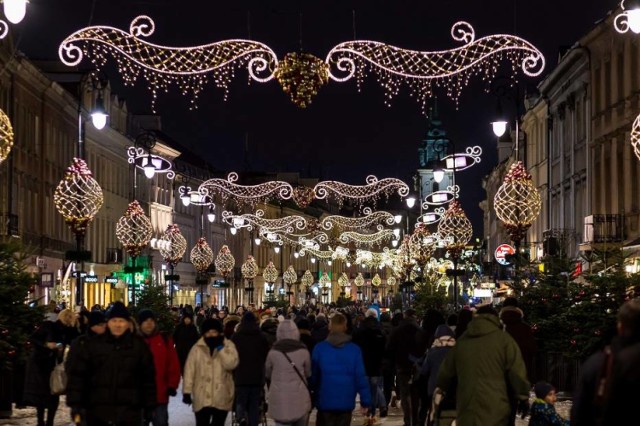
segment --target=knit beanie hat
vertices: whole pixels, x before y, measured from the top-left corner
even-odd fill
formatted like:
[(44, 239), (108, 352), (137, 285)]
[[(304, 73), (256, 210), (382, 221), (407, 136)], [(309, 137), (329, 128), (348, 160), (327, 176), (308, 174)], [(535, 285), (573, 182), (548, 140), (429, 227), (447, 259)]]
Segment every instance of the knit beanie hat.
[(455, 334), (451, 329), (449, 326), (442, 324), (437, 327), (435, 332), (433, 337), (437, 339), (446, 336), (453, 337), (455, 336)]
[(552, 385), (546, 382), (541, 381), (537, 383), (534, 387), (534, 392), (537, 398), (542, 399), (546, 398), (546, 397), (551, 391), (556, 389), (552, 386)]
[(311, 329), (309, 320), (305, 318), (302, 318), (297, 321), (296, 320), (297, 327), (301, 330), (309, 330)]
[(106, 319), (104, 314), (102, 312), (98, 311), (93, 311), (89, 313), (89, 319), (88, 323), (89, 327), (91, 327), (99, 324), (106, 323)]
[(220, 333), (222, 333), (223, 329), (222, 323), (221, 322), (217, 320), (212, 318), (207, 318), (209, 319), (204, 320), (200, 327), (200, 332), (203, 336), (207, 331), (211, 330), (215, 330), (219, 332)]
[(140, 326), (145, 320), (149, 319), (153, 319), (154, 321), (156, 320), (156, 316), (152, 310), (148, 309), (144, 309), (140, 310), (137, 316), (137, 321)]
[(123, 303), (118, 301), (114, 303), (110, 310), (107, 313), (107, 320), (111, 319), (116, 318), (130, 319), (130, 313), (126, 307)]
[(255, 324), (257, 321), (256, 317), (254, 313), (250, 311), (246, 311), (248, 312), (245, 312), (242, 318), (241, 323), (251, 323)]
[(300, 340), (300, 335), (299, 330), (295, 323), (291, 320), (282, 320), (278, 326), (276, 332), (276, 337), (278, 341), (285, 339)]

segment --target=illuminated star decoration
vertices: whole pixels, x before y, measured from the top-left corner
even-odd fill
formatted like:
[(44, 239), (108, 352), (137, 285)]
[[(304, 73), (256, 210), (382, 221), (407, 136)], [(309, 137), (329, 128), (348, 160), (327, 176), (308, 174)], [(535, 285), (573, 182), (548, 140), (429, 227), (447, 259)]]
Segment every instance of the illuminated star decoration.
[(187, 241), (181, 233), (178, 224), (169, 224), (161, 238), (166, 244), (161, 245), (159, 249), (160, 253), (168, 264), (174, 266), (181, 261), (187, 247)]
[(214, 260), (214, 254), (211, 248), (204, 237), (198, 239), (196, 245), (192, 249), (190, 255), (190, 259), (196, 270), (200, 273), (202, 273), (206, 271)]
[(10, 121), (7, 115), (0, 108), (0, 164), (7, 158), (10, 152), (13, 145), (14, 137), (13, 129)]
[(92, 177), (92, 173), (84, 160), (78, 158), (74, 158), (72, 164), (67, 170), (64, 177), (57, 186), (54, 195), (54, 203), (58, 211), (63, 217), (66, 223), (76, 235), (80, 236), (84, 235), (89, 224), (93, 219), (101, 207), (104, 201), (102, 189), (96, 180)]
[(220, 250), (215, 260), (215, 266), (217, 271), (225, 278), (233, 269), (235, 265), (235, 258), (231, 253), (227, 245), (223, 245)]
[(274, 52), (265, 44), (249, 40), (235, 39), (227, 40), (191, 47), (173, 47), (154, 44), (142, 39), (152, 35), (155, 30), (155, 23), (150, 17), (142, 15), (135, 18), (130, 25), (129, 32), (109, 26), (90, 26), (77, 31), (65, 38), (59, 47), (59, 56), (62, 62), (69, 66), (78, 65), (86, 55), (97, 68), (104, 67), (109, 57), (115, 59), (120, 74), (127, 85), (134, 85), (140, 76), (146, 79), (153, 96), (152, 105), (155, 105), (157, 94), (168, 90), (169, 86), (177, 86), (181, 92), (192, 96), (192, 106), (195, 107), (199, 95), (211, 80), (217, 88), (223, 89), (225, 100), (229, 91), (228, 86), (238, 69), (246, 67), (251, 79), (260, 82), (266, 82), (272, 79), (278, 66), (278, 60)]
[(153, 228), (150, 220), (145, 214), (143, 210), (136, 199), (128, 205), (128, 206), (123, 216), (118, 221), (116, 225), (116, 237), (131, 257), (137, 257), (148, 244), (152, 237), (153, 233)]

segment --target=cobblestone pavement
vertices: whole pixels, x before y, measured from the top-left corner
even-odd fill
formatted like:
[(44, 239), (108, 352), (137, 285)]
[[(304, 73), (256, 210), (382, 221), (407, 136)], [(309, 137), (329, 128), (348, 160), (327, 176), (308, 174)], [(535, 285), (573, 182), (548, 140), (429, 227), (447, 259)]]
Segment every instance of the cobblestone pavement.
[[(195, 419), (191, 407), (181, 403), (180, 392), (177, 397), (171, 398), (169, 408), (169, 417), (171, 426), (195, 426)], [(14, 409), (12, 419), (0, 419), (0, 425), (31, 426), (36, 426), (36, 420), (35, 409), (31, 408), (25, 409)], [(379, 420), (377, 424), (388, 426), (403, 426), (402, 412), (398, 404), (398, 408), (390, 408), (388, 417)], [(70, 415), (69, 410), (64, 401), (64, 397), (61, 397), (60, 407), (56, 415), (55, 426), (69, 426), (74, 424), (70, 420)], [(569, 418), (569, 413), (571, 406), (571, 401), (563, 401), (556, 404), (557, 411), (565, 418)], [(353, 416), (352, 425), (357, 426), (363, 425), (364, 420), (356, 409)], [(516, 425), (520, 426), (524, 426), (528, 424), (528, 419), (522, 420), (518, 417)], [(309, 426), (315, 426), (315, 413), (312, 413), (311, 420)], [(229, 415), (227, 421), (227, 425), (231, 425), (231, 415)], [(268, 426), (273, 426), (275, 422), (268, 420)]]

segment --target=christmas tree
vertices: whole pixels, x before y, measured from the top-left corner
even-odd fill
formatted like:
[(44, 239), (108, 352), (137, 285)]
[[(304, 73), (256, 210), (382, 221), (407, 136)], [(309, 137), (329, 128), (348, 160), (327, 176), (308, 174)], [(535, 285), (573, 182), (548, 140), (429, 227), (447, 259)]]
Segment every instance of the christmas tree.
[(172, 335), (175, 328), (177, 319), (169, 306), (169, 300), (164, 287), (152, 284), (146, 284), (143, 288), (136, 293), (136, 305), (130, 308), (134, 318), (140, 310), (147, 309), (151, 310), (156, 316), (158, 329), (162, 332)]

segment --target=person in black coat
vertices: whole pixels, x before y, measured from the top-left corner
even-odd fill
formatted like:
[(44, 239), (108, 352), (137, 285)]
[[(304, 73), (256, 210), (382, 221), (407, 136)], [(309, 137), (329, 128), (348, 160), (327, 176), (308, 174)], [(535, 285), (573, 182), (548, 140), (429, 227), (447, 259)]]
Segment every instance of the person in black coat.
[(180, 365), (181, 371), (183, 373), (185, 363), (191, 349), (201, 336), (193, 320), (193, 315), (186, 310), (181, 319), (174, 332), (173, 338)]
[(315, 342), (318, 343), (324, 341), (327, 337), (329, 333), (329, 329), (327, 320), (325, 315), (321, 313), (317, 315), (315, 322), (312, 326), (311, 335)]
[(309, 320), (305, 318), (301, 318), (295, 321), (300, 333), (300, 340), (307, 348), (310, 354), (312, 353), (316, 343), (311, 334), (311, 328)]
[(98, 425), (139, 426), (144, 418), (148, 421), (154, 411), (157, 402), (154, 364), (151, 352), (142, 338), (132, 333), (129, 328), (130, 313), (121, 302), (116, 302), (107, 314), (107, 332), (101, 335), (92, 336), (75, 342), (65, 365), (68, 378), (66, 403), (71, 409), (72, 421), (85, 421), (89, 425)]
[(382, 376), (382, 365), (385, 352), (386, 340), (380, 324), (377, 319), (377, 311), (374, 309), (368, 309), (362, 322), (359, 328), (354, 331), (353, 338), (353, 342), (361, 348), (365, 369), (370, 388), (372, 399), (372, 405), (369, 407), (368, 416), (372, 420), (375, 416), (376, 408), (380, 409), (381, 417), (385, 417), (387, 412), (387, 404), (384, 396)]
[(233, 372), (235, 388), (236, 414), (241, 424), (244, 419), (249, 426), (257, 426), (259, 421), (259, 407), (265, 380), (265, 364), (270, 345), (258, 326), (256, 316), (251, 312), (245, 312), (238, 328), (231, 339), (235, 345), (239, 358), (239, 363)]

